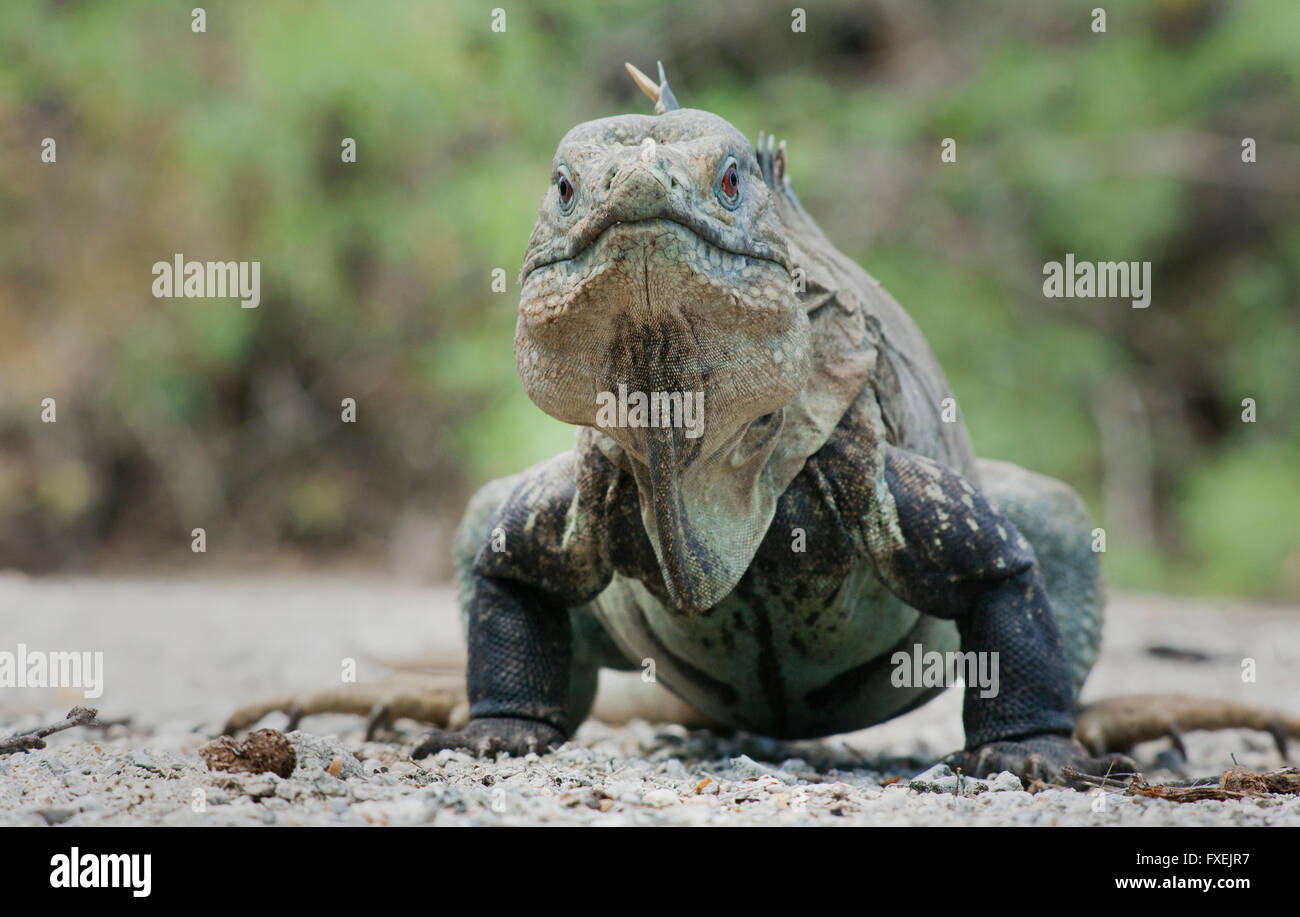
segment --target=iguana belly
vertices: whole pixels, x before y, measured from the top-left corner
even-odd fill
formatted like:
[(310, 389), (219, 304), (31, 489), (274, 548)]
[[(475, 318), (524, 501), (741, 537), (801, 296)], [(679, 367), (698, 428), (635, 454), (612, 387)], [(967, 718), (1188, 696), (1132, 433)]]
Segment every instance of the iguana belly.
[(733, 592), (704, 615), (684, 615), (668, 608), (638, 580), (618, 573), (593, 605), (595, 613), (620, 649), (633, 661), (653, 660), (654, 678), (699, 711), (735, 727), (777, 737), (816, 737), (866, 727), (905, 712), (937, 694), (943, 688), (912, 683), (910, 665), (896, 675), (895, 652), (913, 655), (914, 646), (943, 653), (959, 649), (957, 630), (952, 622), (923, 615), (901, 602), (877, 578), (869, 563), (857, 563), (845, 574), (790, 575), (790, 570), (749, 570)]

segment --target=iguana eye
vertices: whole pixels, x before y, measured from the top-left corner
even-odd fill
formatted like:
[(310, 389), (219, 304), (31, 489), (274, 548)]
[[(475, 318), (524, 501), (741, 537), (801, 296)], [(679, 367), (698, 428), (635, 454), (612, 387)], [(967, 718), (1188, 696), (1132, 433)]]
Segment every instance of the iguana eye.
[(738, 165), (734, 157), (729, 157), (720, 173), (718, 181), (718, 196), (723, 204), (730, 209), (736, 207), (740, 200), (739, 177)]
[(561, 167), (558, 175), (556, 184), (561, 210), (566, 213), (572, 210), (573, 203), (575, 196), (575, 189), (571, 178), (565, 168)]

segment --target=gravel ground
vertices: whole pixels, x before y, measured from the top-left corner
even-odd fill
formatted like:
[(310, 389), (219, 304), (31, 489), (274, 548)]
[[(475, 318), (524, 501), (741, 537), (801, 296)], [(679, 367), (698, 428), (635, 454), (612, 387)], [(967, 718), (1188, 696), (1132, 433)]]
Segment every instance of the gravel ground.
[[(1031, 796), (1005, 776), (991, 782), (963, 781), (961, 796), (941, 770), (913, 779), (961, 741), (960, 698), (955, 691), (898, 720), (864, 731), (817, 741), (780, 742), (743, 734), (726, 737), (673, 725), (585, 723), (571, 743), (553, 754), (486, 762), (448, 751), (416, 763), (404, 755), (422, 728), (406, 720), (397, 724), (399, 742), (364, 742), (358, 718), (330, 715), (307, 718), (291, 737), (299, 763), (290, 778), (209, 773), (196, 753), (235, 706), (271, 695), (338, 685), (341, 659), (357, 659), (361, 683), (381, 675), (373, 660), (459, 646), (459, 626), (451, 591), (352, 578), (184, 580), (33, 579), (7, 573), (0, 576), (0, 650), (103, 651), (104, 694), (88, 701), (78, 689), (0, 688), (0, 735), (54, 721), (76, 703), (97, 706), (103, 720), (131, 719), (105, 729), (74, 729), (51, 737), (47, 749), (0, 757), (0, 824), (639, 824), (1122, 825), (1187, 824), (1300, 825), (1300, 797), (1184, 804), (1054, 788)], [(1300, 641), (1295, 639), (1296, 610), (1121, 594), (1112, 598), (1102, 657), (1085, 690), (1085, 699), (1135, 692), (1181, 691), (1300, 709)], [(1237, 731), (1189, 734), (1187, 763), (1156, 741), (1136, 749), (1149, 779), (1216, 775), (1233, 761), (1263, 771), (1284, 763), (1266, 734)], [(1257, 682), (1242, 683), (1242, 659), (1255, 659)], [(286, 717), (270, 713), (261, 725), (281, 729)], [(1150, 646), (1182, 651), (1153, 656)]]

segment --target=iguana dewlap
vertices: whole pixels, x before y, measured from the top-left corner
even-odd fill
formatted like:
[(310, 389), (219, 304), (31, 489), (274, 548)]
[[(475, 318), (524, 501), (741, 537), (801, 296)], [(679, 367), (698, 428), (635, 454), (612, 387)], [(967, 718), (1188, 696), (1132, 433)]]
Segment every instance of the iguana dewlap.
[[(470, 721), (461, 731), (435, 731), (416, 753), (451, 747), (519, 752), (564, 741), (588, 713), (599, 667), (653, 668), (657, 680), (710, 719), (774, 737), (817, 736), (861, 728), (913, 709), (943, 688), (899, 678), (897, 653), (962, 651), (997, 660), (997, 691), (967, 685), (963, 713), (968, 748), (951, 759), (969, 770), (1051, 774), (1068, 763), (1081, 770), (1105, 769), (1071, 738), (1075, 696), (1098, 651), (1102, 603), (1098, 561), (1090, 546), (1091, 520), (1068, 486), (1005, 463), (976, 461), (963, 423), (943, 417), (951, 390), (924, 337), (896, 302), (864, 270), (833, 247), (802, 207), (785, 174), (785, 151), (761, 140), (758, 149), (716, 114), (678, 108), (661, 74), (658, 86), (637, 73), (659, 114), (612, 117), (577, 126), (561, 142), (524, 260), (515, 356), (526, 392), (545, 412), (580, 427), (574, 450), (482, 489), (470, 503), (456, 547), (468, 637)], [(660, 393), (658, 418), (622, 408)], [(690, 428), (677, 410), (699, 394), (701, 421)]]

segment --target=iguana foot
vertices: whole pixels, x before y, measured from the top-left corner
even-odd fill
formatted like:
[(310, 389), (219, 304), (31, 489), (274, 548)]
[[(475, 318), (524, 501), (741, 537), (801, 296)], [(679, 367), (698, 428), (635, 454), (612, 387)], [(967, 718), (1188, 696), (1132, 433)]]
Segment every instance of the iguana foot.
[(1288, 757), (1288, 738), (1300, 738), (1300, 719), (1275, 710), (1224, 700), (1182, 695), (1134, 695), (1110, 698), (1084, 706), (1076, 712), (1076, 735), (1091, 751), (1126, 750), (1138, 743), (1168, 736), (1185, 759), (1188, 755), (1181, 739), (1184, 733), (1197, 730), (1249, 729), (1264, 731), (1272, 735), (1279, 753), (1285, 761)]
[(513, 756), (521, 756), (531, 753), (544, 753), (565, 743), (567, 737), (554, 727), (536, 720), (517, 718), (495, 717), (471, 720), (464, 728), (456, 731), (432, 730), (411, 754), (413, 758), (419, 759), (446, 749), (464, 750), (480, 757), (491, 757), (503, 751)]
[(1004, 771), (1015, 773), (1028, 785), (1036, 780), (1046, 783), (1061, 782), (1063, 769), (1068, 766), (1081, 773), (1100, 777), (1128, 775), (1137, 771), (1136, 762), (1122, 754), (1091, 755), (1080, 743), (1069, 737), (1053, 734), (1045, 734), (1017, 740), (992, 742), (974, 749), (953, 752), (943, 762), (974, 777), (981, 778)]
[(222, 734), (233, 735), (242, 730), (251, 728), (267, 714), (276, 711), (287, 713), (290, 719), (283, 731), (296, 730), (303, 717), (321, 714), (349, 714), (367, 717), (366, 740), (372, 740), (380, 729), (388, 727), (398, 718), (409, 718), (419, 722), (454, 728), (464, 724), (470, 717), (463, 672), (439, 673), (403, 672), (375, 682), (352, 684), (306, 694), (280, 697), (242, 707), (234, 712), (226, 722)]

